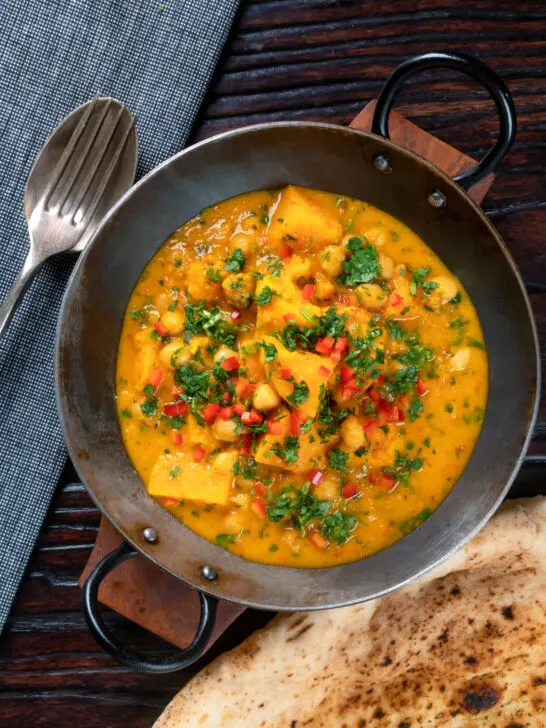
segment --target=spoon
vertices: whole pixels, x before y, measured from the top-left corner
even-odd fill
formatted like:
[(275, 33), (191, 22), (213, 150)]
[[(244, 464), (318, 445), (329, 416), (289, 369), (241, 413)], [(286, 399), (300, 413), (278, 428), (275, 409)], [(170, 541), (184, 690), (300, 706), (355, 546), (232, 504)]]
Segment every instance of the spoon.
[(0, 306), (0, 337), (5, 330), (24, 292), (46, 259), (63, 251), (81, 251), (89, 241), (99, 222), (118, 199), (133, 184), (137, 159), (137, 143), (133, 117), (123, 105), (113, 98), (96, 98), (81, 106), (67, 116), (49, 137), (34, 163), (27, 180), (24, 209), (29, 231), (30, 249), (25, 261), (5, 300)]

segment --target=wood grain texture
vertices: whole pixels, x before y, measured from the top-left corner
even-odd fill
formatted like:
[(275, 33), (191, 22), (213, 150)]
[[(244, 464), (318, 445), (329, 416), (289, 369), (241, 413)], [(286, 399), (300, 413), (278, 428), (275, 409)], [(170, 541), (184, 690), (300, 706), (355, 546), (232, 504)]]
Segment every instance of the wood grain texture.
[[(366, 0), (252, 0), (243, 8), (195, 131), (195, 139), (257, 121), (284, 119), (324, 120), (347, 125), (368, 100), (375, 96), (390, 71), (409, 55), (432, 49), (454, 48), (478, 55), (503, 75), (515, 97), (520, 129), (514, 146), (502, 166), (484, 204), (520, 268), (530, 292), (541, 338), (543, 361), (546, 356), (546, 106), (546, 6), (538, 0), (448, 0)], [(82, 486), (70, 484), (76, 477), (69, 469), (52, 505), (47, 524), (43, 528), (7, 628), (0, 640), (0, 713), (3, 728), (80, 726), (148, 728), (170, 697), (199, 666), (180, 674), (153, 678), (130, 672), (107, 657), (88, 634), (79, 607), (80, 594), (76, 581), (90, 553), (100, 518)], [(403, 115), (471, 156), (478, 157), (493, 143), (497, 126), (494, 108), (484, 92), (456, 74), (434, 72), (409, 82), (397, 108)], [(546, 401), (544, 396), (530, 454), (513, 488), (513, 495), (530, 495), (546, 480)], [(270, 615), (248, 611), (213, 648), (210, 658), (267, 620)], [(119, 618), (112, 618), (134, 645), (170, 649)]]

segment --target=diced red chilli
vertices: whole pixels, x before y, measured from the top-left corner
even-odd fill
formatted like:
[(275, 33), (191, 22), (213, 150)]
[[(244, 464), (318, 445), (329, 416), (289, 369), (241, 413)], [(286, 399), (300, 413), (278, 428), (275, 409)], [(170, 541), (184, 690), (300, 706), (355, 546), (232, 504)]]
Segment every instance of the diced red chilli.
[(365, 424), (363, 428), (364, 431), (368, 436), (372, 434), (378, 428), (380, 424), (380, 420), (371, 420)]
[(287, 323), (290, 321), (296, 321), (297, 319), (295, 315), (293, 314), (288, 313), (283, 315), (283, 320)]
[(328, 546), (328, 541), (317, 531), (313, 531), (309, 536), (309, 540), (318, 548), (323, 549)]
[(232, 396), (231, 392), (224, 392), (221, 397), (221, 400), (223, 403), (230, 404), (232, 400)]
[(166, 336), (168, 332), (168, 330), (162, 322), (158, 321), (153, 324), (153, 327), (158, 334), (162, 337)]
[(203, 419), (207, 424), (211, 424), (219, 413), (221, 409), (220, 405), (217, 403), (207, 403), (203, 410)]
[(254, 500), (251, 505), (251, 509), (255, 515), (262, 519), (266, 517), (267, 513), (266, 507), (264, 503), (259, 500)]
[(368, 396), (372, 401), (377, 402), (381, 401), (381, 395), (378, 390), (372, 387), (368, 392), (367, 391)]
[(278, 435), (282, 433), (282, 422), (273, 420), (267, 420), (266, 423), (269, 433), (273, 435)]
[(198, 445), (194, 448), (193, 453), (193, 457), (194, 461), (198, 463), (202, 461), (204, 458), (206, 454), (206, 452), (203, 447), (202, 447)]
[(416, 385), (416, 390), (419, 395), (423, 395), (427, 393), (428, 389), (424, 382), (420, 379), (418, 379)]
[(355, 496), (358, 492), (357, 486), (353, 483), (347, 483), (342, 490), (342, 494), (345, 499), (349, 499)]
[(149, 382), (155, 390), (158, 388), (163, 378), (163, 371), (158, 368), (154, 368), (151, 373)]
[(249, 433), (244, 436), (244, 437), (240, 446), (240, 453), (245, 456), (250, 455), (252, 443), (252, 435)]
[(314, 485), (318, 485), (323, 479), (324, 477), (324, 473), (317, 469), (313, 469), (309, 474), (309, 478), (310, 482)]
[(250, 424), (261, 424), (263, 421), (263, 415), (254, 409), (252, 409), (250, 413)]
[(284, 259), (289, 258), (292, 254), (292, 248), (288, 245), (284, 245), (279, 248), (279, 256)]
[(299, 413), (296, 411), (290, 414), (290, 430), (292, 435), (296, 435), (299, 434), (301, 424), (302, 424), (301, 418)]
[(172, 431), (171, 434), (171, 441), (174, 445), (179, 446), (183, 444), (183, 434), (177, 431)]
[(285, 380), (289, 379), (293, 376), (292, 373), (291, 369), (290, 369), (286, 367), (282, 367), (280, 370), (280, 377)]
[(330, 354), (334, 346), (335, 340), (331, 337), (327, 336), (318, 340), (315, 346), (315, 350), (319, 353), (326, 355)]
[(241, 315), (241, 311), (237, 310), (235, 310), (231, 312), (231, 317), (233, 320), (237, 320)]
[(225, 359), (221, 362), (221, 366), (224, 371), (230, 372), (238, 369), (239, 365), (239, 361), (236, 356), (232, 356)]
[(354, 370), (352, 367), (342, 366), (340, 368), (340, 373), (341, 381), (344, 383), (348, 382), (354, 378)]
[(241, 422), (246, 425), (251, 424), (251, 412), (249, 411), (244, 411), (241, 415)]
[(180, 401), (178, 402), (165, 404), (163, 408), (163, 412), (166, 416), (171, 417), (184, 416), (189, 410), (189, 403)]
[(267, 495), (268, 491), (267, 487), (261, 482), (257, 482), (254, 486), (254, 491), (257, 495), (262, 496), (263, 496)]
[(322, 365), (321, 365), (318, 370), (319, 375), (323, 377), (329, 377), (331, 373), (331, 370)]
[(392, 291), (389, 295), (388, 300), (390, 305), (393, 307), (399, 306), (402, 302), (402, 298), (398, 292), (394, 291)]
[(305, 284), (302, 290), (302, 296), (303, 300), (307, 301), (309, 300), (313, 297), (314, 293), (314, 285), (309, 283)]
[(234, 413), (238, 416), (241, 417), (245, 410), (244, 406), (240, 403), (235, 403), (237, 404), (233, 405), (233, 409)]
[(220, 409), (220, 415), (221, 419), (225, 421), (229, 420), (233, 417), (234, 413), (234, 407), (232, 406), (227, 406)]
[(378, 386), (382, 386), (385, 382), (385, 378), (382, 372), (377, 379), (376, 382)]

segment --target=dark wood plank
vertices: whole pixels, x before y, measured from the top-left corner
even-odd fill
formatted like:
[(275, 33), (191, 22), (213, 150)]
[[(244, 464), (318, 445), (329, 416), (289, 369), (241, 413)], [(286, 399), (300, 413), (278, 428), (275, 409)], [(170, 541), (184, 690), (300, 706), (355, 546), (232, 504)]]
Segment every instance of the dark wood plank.
[[(546, 46), (544, 33), (546, 6), (535, 0), (424, 0), (367, 0), (250, 0), (243, 9), (194, 134), (195, 139), (250, 123), (279, 119), (314, 119), (346, 124), (379, 89), (393, 67), (409, 55), (435, 48), (454, 47), (480, 56), (504, 75), (514, 95), (520, 120), (517, 141), (501, 169), (484, 205), (518, 263), (530, 292), (542, 342), (542, 357), (546, 358), (546, 249), (542, 232), (546, 227)], [(77, 478), (69, 468), (57, 493), (5, 631), (0, 640), (0, 714), (3, 728), (25, 728), (33, 724), (48, 728), (77, 725), (81, 728), (115, 727), (148, 728), (175, 691), (199, 668), (198, 664), (182, 674), (152, 678), (127, 671), (104, 654), (89, 635), (80, 612), (77, 579), (87, 559), (99, 524), (99, 515), (82, 487), (69, 485)], [(397, 109), (411, 120), (471, 156), (480, 156), (493, 141), (497, 125), (493, 107), (484, 92), (455, 74), (429, 74), (408, 84)], [(529, 456), (513, 488), (512, 495), (532, 495), (546, 478), (546, 400), (544, 396)], [(214, 647), (211, 656), (231, 646), (270, 616), (250, 611)], [(135, 645), (167, 651), (168, 647), (112, 615), (116, 625)]]

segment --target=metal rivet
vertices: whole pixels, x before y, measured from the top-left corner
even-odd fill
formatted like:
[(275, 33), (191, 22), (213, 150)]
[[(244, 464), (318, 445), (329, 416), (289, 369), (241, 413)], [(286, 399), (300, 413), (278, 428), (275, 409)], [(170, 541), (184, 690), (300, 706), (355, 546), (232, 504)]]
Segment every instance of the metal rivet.
[(155, 530), (151, 527), (147, 527), (142, 530), (142, 535), (145, 540), (149, 543), (153, 544), (158, 541), (158, 536)]
[(375, 169), (379, 171), (384, 174), (389, 174), (392, 170), (391, 162), (388, 156), (382, 154), (378, 154), (373, 157), (373, 162)]
[(429, 193), (427, 197), (428, 202), (431, 206), (436, 208), (440, 208), (445, 206), (447, 202), (447, 198), (441, 191), (436, 189)]
[(201, 568), (201, 573), (204, 578), (209, 581), (215, 581), (217, 578), (217, 573), (213, 567), (207, 565)]

